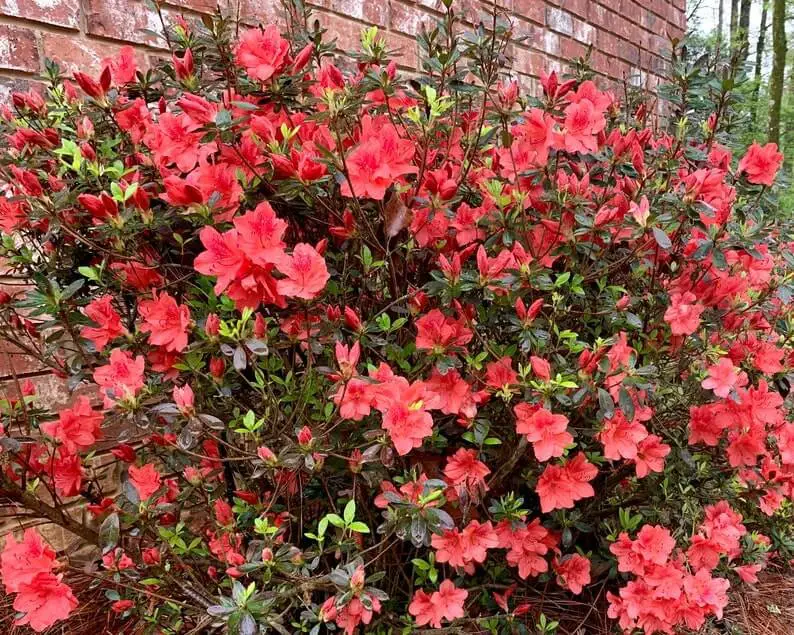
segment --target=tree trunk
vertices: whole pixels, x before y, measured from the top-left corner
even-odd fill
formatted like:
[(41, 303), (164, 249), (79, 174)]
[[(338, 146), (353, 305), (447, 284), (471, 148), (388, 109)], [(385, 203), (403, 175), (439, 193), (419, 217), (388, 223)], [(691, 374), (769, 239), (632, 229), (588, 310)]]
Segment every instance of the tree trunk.
[(733, 49), (737, 40), (737, 35), (739, 16), (739, 0), (731, 0), (730, 22), (729, 27), (730, 25), (729, 41)]
[(780, 143), (780, 122), (783, 88), (785, 73), (787, 46), (785, 24), (785, 0), (773, 0), (772, 15), (773, 63), (770, 79), (770, 106), (768, 136), (771, 142)]
[(718, 35), (718, 40), (721, 42), (723, 38), (724, 24), (724, 0), (719, 0), (718, 19), (718, 29), (717, 27)]
[(750, 13), (752, 4), (752, 0), (741, 0), (741, 5), (738, 22), (737, 45), (739, 64), (740, 70), (747, 61), (749, 50), (749, 39)]
[(762, 0), (762, 8), (761, 19), (755, 54), (754, 77), (754, 82), (752, 98), (753, 114), (753, 119), (755, 123), (758, 118), (758, 101), (760, 89), (763, 58), (765, 53), (768, 10), (768, 0)]

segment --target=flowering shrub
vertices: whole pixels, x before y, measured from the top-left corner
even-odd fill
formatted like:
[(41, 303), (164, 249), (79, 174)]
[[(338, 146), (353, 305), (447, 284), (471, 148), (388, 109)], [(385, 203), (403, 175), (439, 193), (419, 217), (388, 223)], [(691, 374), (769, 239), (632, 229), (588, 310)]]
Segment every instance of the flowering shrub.
[[(65, 77), (50, 63), (47, 91), (17, 94), (1, 114), (5, 144), (0, 157), (2, 256), (11, 286), (0, 297), (0, 333), (5, 341), (58, 376), (75, 396), (58, 412), (18, 376), (15, 396), (2, 399), (0, 490), (19, 510), (63, 527), (97, 549), (87, 566), (119, 619), (170, 633), (227, 628), (229, 632), (390, 632), (455, 625), (465, 632), (554, 632), (543, 599), (554, 594), (600, 602), (623, 629), (670, 633), (722, 617), (730, 588), (750, 582), (772, 561), (784, 566), (792, 554), (791, 502), (794, 498), (794, 425), (786, 408), (794, 331), (792, 237), (770, 190), (782, 160), (774, 145), (754, 145), (737, 163), (719, 126), (731, 104), (730, 83), (704, 78), (678, 59), (666, 133), (646, 103), (598, 89), (583, 65), (570, 80), (544, 74), (540, 99), (524, 97), (506, 72), (512, 31), (497, 15), (466, 33), (452, 8), (419, 38), (425, 75), (403, 78), (376, 28), (363, 31), (360, 52), (341, 58), (297, 4), (285, 36), (275, 27), (241, 30), (222, 16), (196, 26), (180, 21), (167, 29), (172, 58), (149, 70), (137, 69), (131, 49), (107, 61), (100, 76)], [(67, 617), (77, 604), (66, 565), (34, 528), (6, 538), (0, 573), (21, 623), (39, 631)], [(87, 506), (88, 520), (70, 512), (74, 502)]]

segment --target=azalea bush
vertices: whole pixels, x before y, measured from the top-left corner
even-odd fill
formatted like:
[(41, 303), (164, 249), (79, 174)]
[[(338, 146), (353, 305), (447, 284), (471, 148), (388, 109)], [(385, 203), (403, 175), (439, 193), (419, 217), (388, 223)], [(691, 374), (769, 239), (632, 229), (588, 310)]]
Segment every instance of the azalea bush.
[[(540, 97), (528, 97), (509, 73), (512, 27), (498, 13), (467, 26), (447, 1), (438, 25), (419, 34), (423, 73), (413, 79), (399, 72), (394, 52), (375, 28), (363, 30), (360, 49), (342, 56), (298, 2), (279, 27), (244, 28), (223, 17), (166, 26), (170, 58), (147, 70), (137, 68), (131, 48), (106, 61), (101, 74), (66, 76), (49, 61), (45, 92), (18, 93), (2, 111), (0, 226), (7, 285), (0, 298), (0, 332), (14, 380), (0, 406), (0, 491), (10, 512), (60, 526), (94, 549), (80, 560), (58, 552), (32, 527), (5, 537), (0, 572), (20, 624), (41, 631), (74, 613), (82, 599), (69, 580), (80, 571), (103, 593), (116, 624), (145, 632), (408, 633), (451, 626), (457, 632), (554, 633), (567, 617), (553, 607), (582, 605), (608, 614), (617, 630), (672, 633), (722, 618), (731, 590), (755, 582), (762, 568), (787, 566), (793, 550), (794, 426), (788, 409), (794, 338), (792, 233), (779, 212), (773, 186), (782, 158), (775, 146), (754, 144), (743, 157), (732, 157), (721, 124), (731, 115), (732, 82), (703, 75), (676, 57), (666, 100), (599, 87), (583, 62), (570, 78), (544, 74)], [(53, 373), (73, 397), (59, 409), (22, 376), (22, 357)]]

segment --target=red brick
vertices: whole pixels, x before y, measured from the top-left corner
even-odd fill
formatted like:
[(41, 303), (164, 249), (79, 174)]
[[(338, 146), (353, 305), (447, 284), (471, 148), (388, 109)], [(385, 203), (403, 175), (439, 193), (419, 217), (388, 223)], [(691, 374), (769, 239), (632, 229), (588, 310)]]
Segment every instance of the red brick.
[(565, 35), (573, 35), (573, 18), (570, 13), (557, 7), (547, 7), (546, 14), (546, 25), (555, 31)]
[(417, 44), (414, 38), (393, 33), (389, 33), (384, 36), (389, 49), (396, 51), (393, 57), (401, 66), (409, 68), (417, 68), (418, 58)]
[(240, 17), (249, 23), (266, 25), (275, 24), (283, 24), (284, 20), (283, 11), (279, 3), (272, 0), (223, 0), (227, 3), (236, 8), (239, 1), (240, 5)]
[[(36, 393), (40, 404), (46, 407), (57, 408), (62, 407), (72, 402), (76, 395), (84, 394), (90, 397), (96, 392), (96, 387), (82, 384), (74, 393), (70, 394), (65, 380), (53, 376), (52, 374), (36, 376), (30, 378), (36, 389)], [(15, 382), (12, 380), (0, 382), (0, 394), (16, 397), (20, 396)]]
[(515, 14), (522, 17), (544, 26), (546, 17), (545, 10), (545, 3), (541, 0), (515, 0), (513, 9)]
[(364, 25), (343, 18), (337, 15), (318, 11), (312, 15), (319, 21), (321, 27), (328, 30), (325, 36), (327, 40), (336, 39), (336, 47), (342, 51), (359, 50), (360, 35)]
[(599, 41), (599, 49), (610, 56), (619, 56), (621, 48), (625, 46), (625, 42), (613, 34), (606, 32), (602, 32)]
[[(596, 0), (601, 4), (607, 7), (613, 11), (618, 12), (621, 10), (621, 0)], [(631, 2), (631, 0), (628, 1)], [(625, 5), (625, 0), (624, 3)]]
[(592, 3), (595, 0), (558, 0), (553, 4), (557, 4), (569, 12), (582, 18), (587, 16), (588, 5)]
[(0, 25), (0, 68), (20, 71), (35, 72), (40, 71), (39, 57), (34, 30), (19, 26)]
[(76, 29), (80, 27), (80, 0), (0, 0), (0, 15), (18, 17), (47, 24)]
[(587, 53), (587, 47), (580, 43), (570, 38), (564, 37), (566, 38), (561, 38), (561, 57), (567, 62), (583, 56)]
[(560, 37), (558, 34), (548, 30), (544, 30), (542, 36), (537, 44), (538, 47), (547, 54), (553, 56), (560, 56)]
[(15, 375), (18, 377), (45, 370), (45, 367), (37, 360), (27, 355), (13, 344), (3, 341), (0, 345), (0, 381), (11, 378)]
[(390, 22), (389, 23), (391, 29), (414, 37), (420, 33), (423, 24), (429, 28), (433, 25), (434, 19), (429, 13), (418, 7), (400, 2), (393, 2), (391, 6)]
[(202, 13), (213, 13), (218, 5), (223, 10), (228, 10), (236, 12), (238, 2), (235, 0), (166, 0), (167, 4), (175, 7), (187, 9)]
[(0, 77), (0, 104), (9, 102), (11, 94), (14, 92), (24, 92), (30, 89), (35, 83), (25, 79)]
[(612, 69), (610, 68), (611, 58), (599, 50), (593, 50), (591, 54), (590, 62), (593, 69), (597, 72), (606, 75), (610, 75)]
[(610, 19), (611, 13), (607, 8), (594, 2), (589, 5), (588, 9), (587, 22), (596, 27), (602, 28), (606, 27)]
[(533, 46), (538, 49), (538, 43), (542, 38), (546, 30), (539, 26), (531, 22), (516, 17), (512, 19), (513, 27), (513, 36), (515, 40), (527, 38), (520, 43), (525, 46)]
[(578, 41), (595, 46), (597, 37), (597, 31), (595, 27), (580, 20), (574, 18), (573, 23), (573, 37)]
[(157, 12), (149, 8), (143, 0), (86, 0), (86, 18), (87, 32), (92, 35), (96, 35), (126, 42), (145, 44), (163, 48), (167, 47), (165, 41), (147, 32), (162, 33), (162, 27)]
[(122, 44), (82, 39), (77, 40), (71, 35), (64, 33), (52, 33), (44, 32), (42, 36), (43, 55), (58, 62), (63, 72), (70, 73), (77, 71), (95, 73), (100, 71), (102, 59), (116, 55), (121, 48)]
[(332, 11), (348, 18), (352, 18), (366, 23), (369, 25), (386, 26), (388, 22), (389, 7), (389, 3), (378, 0), (314, 0), (313, 4)]
[(547, 59), (541, 54), (534, 51), (530, 51), (525, 49), (517, 48), (514, 53), (514, 61), (513, 66), (516, 71), (523, 74), (539, 77), (541, 72), (547, 72)]

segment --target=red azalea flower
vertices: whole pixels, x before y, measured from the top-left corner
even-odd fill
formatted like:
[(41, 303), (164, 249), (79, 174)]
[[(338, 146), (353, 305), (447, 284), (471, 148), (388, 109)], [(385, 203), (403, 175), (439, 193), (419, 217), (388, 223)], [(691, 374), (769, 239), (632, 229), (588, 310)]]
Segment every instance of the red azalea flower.
[(138, 493), (141, 501), (145, 501), (151, 498), (152, 495), (159, 490), (162, 480), (160, 475), (155, 466), (151, 462), (139, 467), (131, 465), (128, 469), (130, 483), (134, 486)]
[(41, 573), (49, 573), (58, 566), (55, 556), (55, 552), (41, 537), (36, 529), (30, 528), (25, 530), (22, 541), (17, 542), (12, 532), (6, 535), (4, 548), (0, 557), (0, 574), (7, 593), (18, 592), (23, 584), (30, 584), (35, 576)]
[(116, 348), (111, 351), (108, 365), (102, 366), (95, 370), (93, 376), (94, 381), (99, 385), (105, 398), (105, 407), (112, 407), (116, 400), (122, 400), (134, 397), (144, 384), (143, 374), (144, 370), (144, 360), (142, 356), (133, 357), (129, 351)]
[(255, 28), (244, 31), (241, 35), (235, 53), (237, 64), (246, 69), (250, 78), (263, 82), (268, 81), (285, 67), (288, 61), (289, 49), (289, 42), (281, 37), (278, 27), (271, 25), (264, 29)]
[(152, 345), (161, 346), (167, 351), (174, 352), (180, 352), (187, 347), (188, 339), (188, 332), (191, 323), (189, 308), (184, 305), (178, 305), (175, 299), (166, 292), (161, 293), (153, 292), (153, 299), (139, 301), (139, 311), (143, 319), (140, 331), (149, 333), (149, 341)]
[(415, 616), (417, 625), (421, 626), (428, 624), (433, 628), (441, 628), (442, 620), (452, 621), (465, 615), (463, 605), (469, 593), (464, 589), (459, 589), (449, 580), (444, 580), (441, 584), (438, 591), (428, 594), (422, 588), (416, 592), (409, 608), (410, 615)]
[(58, 420), (41, 424), (41, 430), (46, 434), (59, 440), (67, 451), (73, 453), (78, 450), (91, 448), (102, 435), (101, 428), (103, 420), (103, 414), (92, 410), (88, 396), (79, 396), (74, 406), (60, 411)]
[(738, 172), (747, 174), (748, 182), (761, 185), (772, 186), (776, 177), (778, 171), (783, 161), (783, 154), (779, 152), (777, 144), (771, 143), (761, 146), (756, 142), (754, 142), (740, 161), (738, 167)]
[(71, 588), (66, 584), (62, 582), (62, 575), (57, 576), (51, 573), (39, 573), (28, 583), (22, 583), (13, 604), (14, 610), (24, 615), (14, 621), (17, 626), (28, 625), (37, 632), (42, 632), (61, 620), (65, 620), (78, 605), (78, 601), (73, 594)]
[(110, 341), (126, 333), (126, 329), (121, 325), (121, 318), (112, 305), (114, 296), (108, 295), (102, 295), (91, 301), (84, 309), (84, 314), (98, 326), (94, 327), (85, 326), (80, 331), (81, 336), (92, 341), (97, 351), (101, 352)]
[(316, 297), (323, 291), (330, 276), (323, 257), (310, 245), (304, 243), (300, 243), (295, 246), (291, 255), (284, 255), (280, 257), (277, 266), (278, 270), (287, 277), (277, 281), (277, 290), (279, 294), (288, 297), (295, 297), (308, 300)]
[(547, 461), (551, 458), (562, 456), (566, 448), (574, 442), (573, 436), (567, 432), (568, 418), (563, 415), (556, 415), (543, 408), (520, 402), (514, 409), (517, 420), (516, 432), (525, 435), (528, 441), (532, 442), (536, 460), (543, 462)]

